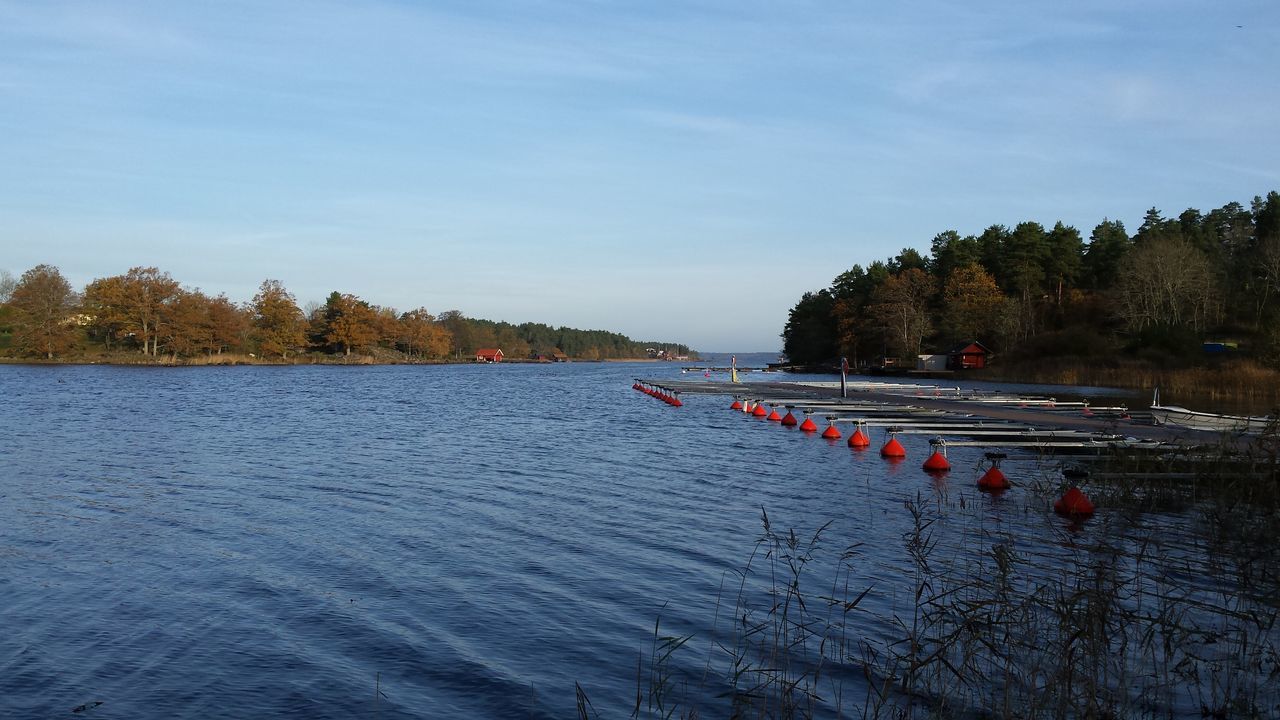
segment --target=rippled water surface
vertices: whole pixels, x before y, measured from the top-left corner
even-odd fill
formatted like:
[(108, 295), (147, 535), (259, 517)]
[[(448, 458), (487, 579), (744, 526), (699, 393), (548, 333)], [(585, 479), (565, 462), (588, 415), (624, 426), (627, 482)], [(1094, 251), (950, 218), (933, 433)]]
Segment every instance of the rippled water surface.
[[(945, 509), (939, 523), (940, 557), (956, 560), (1000, 541), (1054, 566), (1078, 536), (1047, 510), (1049, 500), (1023, 492), (992, 499), (971, 490), (980, 451), (957, 447), (950, 479), (937, 481), (919, 472), (925, 438), (904, 437), (912, 459), (900, 465), (730, 412), (724, 396), (685, 396), (685, 408), (673, 408), (631, 390), (633, 376), (678, 375), (678, 368), (657, 365), (571, 364), (566, 365), (174, 368), (0, 366), (0, 460), (0, 717), (54, 717), (86, 704), (85, 718), (250, 717), (572, 717), (577, 681), (610, 717), (626, 716), (634, 703), (636, 658), (660, 614), (665, 628), (696, 634), (686, 665), (702, 666), (725, 573), (744, 564), (759, 533), (762, 507), (776, 525), (811, 530), (831, 520), (831, 545), (864, 544), (854, 582), (875, 588), (864, 604), (869, 634), (885, 634), (910, 585), (902, 538), (913, 522), (903, 503), (917, 500)], [(1010, 476), (1043, 475), (1045, 464), (1027, 455), (1008, 462)], [(1175, 530), (1188, 521), (1173, 515), (1153, 521)]]

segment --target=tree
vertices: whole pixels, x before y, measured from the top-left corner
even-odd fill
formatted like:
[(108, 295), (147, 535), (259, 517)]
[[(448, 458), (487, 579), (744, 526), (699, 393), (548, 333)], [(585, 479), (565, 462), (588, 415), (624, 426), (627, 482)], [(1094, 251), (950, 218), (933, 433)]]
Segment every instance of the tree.
[(931, 252), (932, 256), (931, 269), (936, 278), (943, 279), (948, 278), (955, 269), (970, 264), (981, 264), (982, 254), (978, 239), (970, 235), (962, 238), (955, 230), (947, 230), (935, 236), (931, 242)]
[(124, 302), (123, 275), (96, 279), (87, 285), (83, 293), (82, 304), (83, 311), (88, 317), (88, 332), (91, 337), (102, 342), (105, 350), (110, 351), (114, 343), (124, 340), (127, 336), (124, 329), (127, 321), (123, 311)]
[(424, 308), (419, 308), (403, 314), (400, 319), (401, 334), (400, 343), (408, 355), (430, 358), (441, 358), (448, 354), (450, 347), (450, 338), (447, 330), (436, 322), (435, 318)]
[(1046, 279), (1049, 281), (1055, 297), (1055, 305), (1061, 308), (1065, 289), (1074, 285), (1081, 272), (1084, 245), (1078, 230), (1059, 221), (1047, 235), (1045, 239), (1045, 253), (1043, 259), (1043, 268)]
[(1271, 298), (1280, 292), (1280, 193), (1272, 191), (1265, 198), (1255, 197), (1252, 203), (1252, 221), (1253, 235), (1250, 250), (1229, 252), (1230, 260), (1229, 281), (1234, 288), (1239, 288), (1243, 285), (1252, 290), (1256, 306), (1255, 321), (1261, 327), (1269, 320), (1267, 311)]
[(351, 294), (340, 294), (335, 291), (329, 296), (324, 310), (325, 324), (324, 341), (339, 348), (345, 356), (349, 356), (353, 348), (361, 348), (372, 345), (377, 342), (379, 335), (376, 312), (366, 302)]
[(212, 341), (208, 320), (210, 301), (208, 297), (197, 291), (181, 291), (174, 296), (167, 309), (168, 322), (161, 326), (158, 339), (164, 341), (164, 345), (174, 358), (195, 356), (211, 345)]
[(170, 321), (169, 306), (180, 293), (180, 285), (167, 274), (154, 267), (134, 267), (126, 273), (121, 284), (119, 301), (123, 304), (117, 309), (124, 320), (124, 330), (141, 343), (143, 355), (158, 356), (160, 334), (171, 335), (170, 330), (161, 330), (161, 325)]
[(8, 304), (13, 290), (17, 283), (17, 278), (7, 271), (0, 269), (0, 336), (10, 334), (13, 311)]
[(943, 292), (943, 325), (950, 340), (959, 341), (987, 337), (996, 328), (999, 314), (1005, 299), (994, 278), (975, 262), (955, 270), (946, 280)]
[(455, 356), (461, 358), (464, 354), (469, 355), (479, 346), (473, 341), (470, 325), (465, 316), (460, 310), (448, 310), (441, 313), (437, 321), (448, 331), (452, 344), (450, 350)]
[(296, 352), (305, 345), (304, 319), (294, 297), (276, 280), (269, 279), (264, 281), (252, 302), (254, 331), (261, 350), (265, 355), (276, 355), (286, 359), (290, 352)]
[[(1001, 278), (1001, 269), (1004, 264), (1003, 254), (1011, 233), (1004, 225), (991, 225), (976, 239), (981, 263), (986, 270), (997, 278), (999, 283)], [(1002, 288), (1006, 290), (1010, 289), (1002, 283)]]
[(1083, 262), (1083, 271), (1087, 285), (1096, 290), (1108, 289), (1113, 285), (1120, 262), (1132, 245), (1122, 222), (1105, 219), (1091, 233), (1089, 244), (1084, 253)]
[(928, 261), (916, 249), (908, 247), (903, 249), (897, 256), (889, 261), (888, 268), (892, 273), (897, 274), (909, 269), (915, 269), (926, 270), (928, 266)]
[(1179, 237), (1168, 237), (1159, 243), (1150, 241), (1136, 247), (1126, 256), (1119, 269), (1115, 293), (1116, 313), (1131, 330), (1139, 331), (1150, 327), (1203, 329), (1216, 316), (1218, 296), (1215, 279), (1208, 258), (1189, 242)]
[(996, 273), (1002, 287), (1011, 295), (1020, 297), (1028, 304), (1043, 291), (1045, 278), (1044, 261), (1048, 251), (1048, 238), (1043, 226), (1038, 223), (1029, 221), (1018, 224), (1006, 238), (1002, 250), (1001, 265), (1002, 273)]
[(7, 303), (11, 297), (12, 293), (16, 286), (18, 281), (11, 273), (6, 270), (0, 270), (0, 304)]
[(931, 331), (929, 303), (936, 293), (934, 279), (920, 268), (911, 268), (888, 279), (876, 291), (868, 309), (870, 315), (885, 332), (891, 348), (898, 354), (908, 356), (919, 354), (923, 340)]
[(20, 352), (52, 359), (73, 347), (79, 330), (74, 317), (77, 299), (69, 283), (55, 266), (41, 264), (25, 272), (15, 284), (8, 303), (14, 312), (14, 345)]
[(208, 326), (206, 351), (210, 354), (220, 354), (226, 349), (243, 347), (249, 326), (249, 322), (246, 312), (232, 302), (223, 294), (209, 300), (206, 322)]
[(806, 292), (790, 313), (782, 334), (784, 352), (792, 363), (802, 364), (815, 363), (832, 359), (836, 356), (834, 319), (832, 313), (834, 301), (830, 292), (824, 289), (818, 292)]

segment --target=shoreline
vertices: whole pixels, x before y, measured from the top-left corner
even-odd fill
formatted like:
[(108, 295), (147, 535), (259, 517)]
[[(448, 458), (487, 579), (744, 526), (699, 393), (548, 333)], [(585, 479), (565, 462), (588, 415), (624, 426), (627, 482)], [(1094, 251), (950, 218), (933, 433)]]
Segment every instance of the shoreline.
[(0, 365), (27, 365), (38, 366), (49, 365), (86, 366), (95, 365), (157, 367), (221, 367), (244, 366), (299, 366), (318, 365), (341, 366), (418, 365), (542, 365), (600, 363), (661, 363), (666, 361), (650, 358), (571, 359), (560, 361), (525, 359), (505, 359), (497, 363), (478, 362), (470, 359), (380, 359), (369, 356), (331, 357), (316, 357), (305, 355), (294, 358), (276, 359), (237, 355), (233, 356), (213, 356), (205, 358), (181, 358), (177, 360), (161, 358), (100, 357), (96, 358), (52, 359), (0, 357)]

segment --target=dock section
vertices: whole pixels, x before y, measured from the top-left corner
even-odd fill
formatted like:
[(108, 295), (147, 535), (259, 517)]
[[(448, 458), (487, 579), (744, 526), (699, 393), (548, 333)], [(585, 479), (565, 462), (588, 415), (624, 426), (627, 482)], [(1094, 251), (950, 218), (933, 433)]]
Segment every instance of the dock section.
[(1060, 402), (1056, 399), (903, 383), (850, 382), (848, 397), (840, 397), (839, 382), (766, 382), (734, 383), (712, 380), (636, 379), (640, 383), (660, 387), (673, 394), (712, 394), (735, 398), (746, 403), (809, 416), (815, 423), (823, 419), (832, 427), (849, 422), (860, 428), (882, 427), (900, 434), (920, 434), (967, 439), (945, 441), (952, 446), (1028, 447), (1050, 452), (1073, 452), (1119, 448), (1159, 450), (1174, 450), (1245, 442), (1213, 433), (1153, 424), (1149, 412), (1131, 412), (1125, 407), (1094, 406), (1083, 402)]

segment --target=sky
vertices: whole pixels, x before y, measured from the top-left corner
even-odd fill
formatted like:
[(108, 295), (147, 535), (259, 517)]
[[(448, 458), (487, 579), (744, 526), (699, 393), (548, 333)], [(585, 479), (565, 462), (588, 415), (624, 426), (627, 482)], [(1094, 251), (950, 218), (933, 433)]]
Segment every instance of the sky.
[(278, 279), (305, 305), (335, 290), (398, 309), (459, 310), (472, 317), (618, 331), (637, 339), (681, 342), (703, 351), (773, 351), (794, 302), (850, 267), (892, 257), (908, 246), (927, 252), (933, 235), (949, 229), (976, 234), (989, 225), (1064, 221), (1087, 235), (1105, 217), (1135, 229), (1150, 206), (1172, 217), (1188, 207), (1208, 210), (1280, 189), (1280, 4), (1273, 0), (804, 2), (400, 1), (227, 2), (0, 0), (0, 268), (17, 275), (40, 263), (55, 264), (75, 287), (138, 266), (157, 266), (187, 287), (247, 302), (266, 278)]

